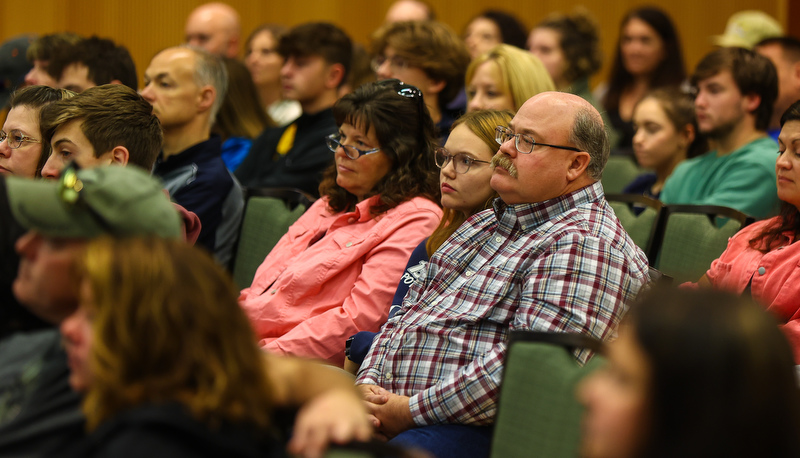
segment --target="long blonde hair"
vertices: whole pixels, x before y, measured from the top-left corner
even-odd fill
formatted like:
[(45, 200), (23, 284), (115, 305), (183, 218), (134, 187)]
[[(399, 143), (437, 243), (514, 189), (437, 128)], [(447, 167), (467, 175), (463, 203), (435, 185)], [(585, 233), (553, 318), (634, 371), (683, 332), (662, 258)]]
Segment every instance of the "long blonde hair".
[(82, 304), (92, 316), (93, 343), (89, 363), (93, 373), (92, 383), (82, 404), (89, 431), (119, 412), (141, 404), (175, 402), (183, 404), (194, 418), (213, 426), (222, 421), (250, 423), (263, 429), (269, 425), (271, 397), (262, 357), (248, 320), (237, 303), (237, 293), (231, 281), (207, 254), (182, 242), (155, 238), (119, 240), (101, 238), (90, 243), (83, 261), (83, 275), (91, 293), (91, 299), (82, 298)]
[[(460, 125), (464, 125), (493, 151), (500, 149), (495, 139), (495, 130), (497, 126), (507, 126), (513, 117), (511, 112), (505, 110), (501, 111), (495, 110), (480, 110), (467, 113), (453, 123), (451, 131)], [(442, 219), (426, 244), (426, 250), (429, 257), (454, 233), (459, 226), (475, 213), (491, 207), (494, 200), (499, 195), (495, 192), (480, 206), (472, 209), (467, 214), (444, 207)]]

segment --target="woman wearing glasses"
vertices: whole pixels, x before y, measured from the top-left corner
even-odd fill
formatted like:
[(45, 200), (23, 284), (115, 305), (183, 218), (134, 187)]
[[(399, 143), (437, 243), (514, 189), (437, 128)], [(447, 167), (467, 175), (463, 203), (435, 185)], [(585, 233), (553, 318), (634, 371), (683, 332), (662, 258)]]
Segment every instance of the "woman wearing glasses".
[(30, 86), (14, 93), (9, 103), (10, 109), (0, 134), (0, 174), (21, 176), (30, 178), (41, 177), (41, 170), (49, 154), (49, 145), (43, 144), (39, 123), (39, 113), (43, 107), (53, 102), (72, 97), (76, 93), (66, 90), (53, 88), (46, 86)]
[(388, 316), (388, 307), (405, 263), (415, 246), (435, 229), (442, 214), (436, 202), (439, 196), (433, 160), (435, 144), (434, 126), (418, 89), (395, 80), (388, 80), (364, 85), (338, 101), (332, 110), (340, 131), (327, 140), (336, 162), (325, 172), (320, 188), (321, 198), (315, 202), (281, 239), (256, 272), (252, 285), (241, 292), (239, 301), (249, 316), (263, 348), (274, 352), (319, 358), (341, 367), (344, 357), (342, 346), (348, 337), (360, 330), (376, 331)]
[[(441, 203), (444, 210), (441, 222), (427, 240), (423, 241), (414, 251), (408, 261), (405, 272), (397, 287), (392, 304), (390, 315), (399, 308), (405, 295), (418, 272), (424, 269), (431, 255), (471, 216), (480, 211), (490, 208), (497, 194), (490, 186), (492, 171), (490, 163), (498, 147), (495, 130), (498, 125), (506, 125), (513, 119), (510, 111), (483, 110), (465, 114), (455, 122), (444, 148), (436, 149), (436, 165), (441, 169), (440, 175)], [(346, 348), (348, 360), (345, 367), (348, 371), (355, 372), (368, 352), (375, 334), (371, 332), (360, 332), (349, 339)]]

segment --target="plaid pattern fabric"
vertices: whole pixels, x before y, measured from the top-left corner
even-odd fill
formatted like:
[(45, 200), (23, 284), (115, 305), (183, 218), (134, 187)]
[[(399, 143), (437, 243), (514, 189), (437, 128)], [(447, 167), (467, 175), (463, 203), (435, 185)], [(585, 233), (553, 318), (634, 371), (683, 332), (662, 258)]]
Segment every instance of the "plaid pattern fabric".
[[(412, 285), (398, 313), (385, 324), (361, 367), (357, 383), (379, 385), (394, 393), (411, 397), (410, 408), (416, 424), (459, 423), (486, 424), (493, 422), (506, 347), (506, 335), (511, 329), (578, 332), (604, 339), (612, 334), (624, 310), (624, 306), (647, 281), (648, 263), (644, 253), (638, 249), (621, 226), (603, 197), (602, 187), (599, 182), (567, 195), (536, 204), (504, 205), (498, 198), (493, 209), (475, 215), (462, 225), (431, 258), (425, 276)], [(586, 350), (575, 355), (580, 362), (585, 362), (590, 355)]]

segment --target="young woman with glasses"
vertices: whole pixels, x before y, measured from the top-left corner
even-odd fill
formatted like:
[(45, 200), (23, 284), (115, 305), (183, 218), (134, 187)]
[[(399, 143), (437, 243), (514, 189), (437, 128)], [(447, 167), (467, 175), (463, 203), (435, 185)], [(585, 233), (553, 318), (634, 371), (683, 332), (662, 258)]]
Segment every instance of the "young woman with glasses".
[(319, 358), (340, 366), (344, 361), (343, 344), (348, 337), (360, 330), (376, 331), (387, 318), (388, 306), (405, 262), (416, 245), (433, 230), (440, 220), (441, 212), (436, 202), (439, 196), (433, 160), (435, 145), (434, 126), (418, 89), (394, 79), (364, 85), (339, 100), (332, 109), (340, 131), (327, 140), (335, 162), (325, 173), (320, 188), (321, 196), (287, 232), (260, 266), (250, 287), (242, 291), (239, 301), (249, 316), (263, 347), (274, 352)]
[[(444, 212), (440, 223), (427, 240), (423, 241), (414, 251), (408, 261), (405, 272), (399, 283), (393, 300), (390, 316), (398, 309), (417, 272), (424, 269), (430, 256), (471, 216), (483, 210), (490, 208), (497, 194), (490, 186), (492, 171), (490, 163), (497, 149), (495, 130), (497, 125), (506, 125), (513, 119), (510, 111), (485, 110), (468, 113), (456, 120), (444, 148), (437, 149), (435, 155), (436, 164), (441, 169), (439, 178), (441, 194), (441, 202)], [(353, 373), (366, 355), (375, 334), (371, 332), (360, 332), (348, 340), (346, 368)]]

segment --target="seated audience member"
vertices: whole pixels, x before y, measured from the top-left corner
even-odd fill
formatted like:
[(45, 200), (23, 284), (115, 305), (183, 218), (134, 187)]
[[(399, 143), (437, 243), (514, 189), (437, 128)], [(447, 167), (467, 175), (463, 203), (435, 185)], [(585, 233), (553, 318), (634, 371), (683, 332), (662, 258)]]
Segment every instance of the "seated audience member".
[(227, 169), (221, 157), (221, 139), (210, 132), (224, 98), (228, 85), (226, 70), (220, 59), (199, 48), (180, 46), (166, 49), (155, 56), (145, 72), (145, 86), (140, 94), (153, 106), (153, 113), (158, 117), (164, 132), (162, 150), (153, 170), (154, 176), (160, 178), (173, 201), (199, 217), (202, 226), (197, 243), (213, 253), (220, 264), (226, 266), (231, 263), (243, 212), (244, 202), (242, 189)]
[(425, 0), (398, 0), (392, 3), (385, 16), (385, 23), (389, 23), (411, 21), (416, 21), (435, 20), (436, 16), (435, 12), (431, 4)]
[[(532, 97), (520, 108), (508, 127), (498, 125), (496, 138), (502, 146), (492, 160), (491, 187), (500, 194), (492, 209), (478, 213), (463, 223), (431, 257), (423, 276), (415, 280), (396, 314), (384, 325), (361, 366), (357, 379), (379, 434), (401, 445), (415, 445), (434, 452), (437, 457), (488, 455), (509, 330), (524, 329), (585, 333), (601, 340), (612, 336), (627, 303), (648, 279), (647, 259), (625, 232), (606, 201), (599, 181), (609, 153), (608, 139), (599, 114), (586, 100), (571, 94), (548, 92)], [(575, 354), (577, 360), (584, 363), (591, 355), (588, 351)]]
[(633, 110), (637, 102), (648, 92), (654, 89), (665, 87), (679, 87), (685, 80), (686, 74), (681, 45), (677, 31), (669, 15), (660, 8), (645, 5), (627, 13), (621, 23), (616, 53), (609, 76), (608, 82), (599, 88), (597, 98), (601, 103), (610, 121), (610, 128), (615, 129), (618, 140), (612, 147), (622, 154), (629, 154), (632, 147), (633, 128), (632, 121)]
[(704, 135), (717, 148), (699, 157), (687, 160), (678, 165), (665, 184), (660, 197), (667, 204), (719, 205), (733, 208), (760, 219), (775, 215), (778, 207), (775, 184), (775, 153), (777, 145), (766, 134), (778, 88), (775, 68), (767, 58), (742, 48), (720, 48), (706, 55), (700, 62), (691, 78), (691, 82), (696, 91), (695, 106), (699, 133)]
[[(292, 444), (293, 452), (310, 452), (303, 439), (318, 439), (312, 435), (326, 432), (313, 427), (325, 423), (335, 425), (344, 438), (352, 436), (368, 439), (371, 429), (355, 390), (345, 377), (307, 363), (259, 352), (246, 317), (236, 302), (236, 289), (226, 273), (206, 254), (179, 241), (160, 239), (119, 239), (101, 238), (89, 243), (82, 261), (79, 308), (60, 325), (70, 363), (69, 383), (75, 391), (86, 394), (81, 405), (90, 435), (75, 457), (138, 457), (149, 454), (200, 457), (237, 457), (284, 456), (283, 446), (270, 431), (276, 424), (270, 413), (275, 405), (287, 405), (308, 394), (324, 393), (325, 408), (300, 413), (317, 417), (311, 422), (299, 422), (293, 432), (297, 441)], [(323, 437), (316, 453), (321, 452), (327, 438)]]
[(27, 60), (26, 55), (27, 50), (31, 43), (36, 39), (36, 35), (23, 34), (8, 39), (0, 45), (0, 119), (3, 119), (10, 97), (16, 89), (23, 86), (25, 76), (32, 68), (32, 64)]
[(747, 299), (712, 291), (655, 290), (632, 306), (620, 329), (619, 339), (609, 345), (607, 367), (590, 376), (579, 386), (578, 396), (586, 407), (583, 424), (582, 456), (588, 458), (655, 457), (800, 457), (797, 433), (800, 429), (800, 397), (790, 348), (770, 317)]
[(40, 124), (40, 112), (42, 108), (54, 102), (74, 96), (74, 92), (38, 85), (23, 88), (13, 93), (9, 103), (9, 110), (0, 133), (0, 174), (36, 178), (41, 177), (42, 169), (49, 154), (49, 143), (44, 141)]
[(527, 49), (541, 60), (552, 78), (558, 90), (579, 95), (597, 107), (596, 102), (589, 89), (589, 78), (600, 69), (602, 62), (602, 52), (600, 48), (599, 25), (586, 9), (577, 9), (573, 14), (567, 15), (556, 13), (550, 15), (532, 29), (527, 42)]
[(272, 125), (266, 113), (258, 102), (258, 94), (247, 67), (236, 59), (225, 58), (223, 61), (227, 71), (228, 79), (228, 89), (212, 129), (212, 133), (219, 135), (222, 141), (221, 156), (227, 168), (232, 171), (236, 169), (250, 150), (253, 140), (266, 128)]
[(470, 21), (464, 30), (464, 41), (472, 60), (500, 44), (507, 44), (524, 50), (527, 36), (526, 28), (517, 17), (503, 11), (490, 9), (479, 14)]
[(28, 48), (26, 54), (28, 61), (32, 63), (33, 67), (27, 74), (24, 80), (26, 85), (43, 85), (53, 87), (57, 87), (57, 80), (48, 72), (51, 59), (63, 52), (70, 46), (83, 39), (79, 36), (70, 32), (62, 32), (42, 36), (33, 41)]
[(63, 88), (79, 93), (91, 87), (107, 84), (123, 84), (135, 90), (138, 89), (138, 78), (133, 60), (128, 50), (124, 46), (115, 44), (112, 40), (94, 36), (79, 41), (51, 58), (48, 72), (57, 82), (57, 87)]
[(124, 167), (101, 167), (89, 170), (67, 170), (60, 182), (7, 177), (6, 182), (8, 203), (0, 206), (12, 210), (2, 215), (5, 225), (15, 221), (28, 231), (19, 237), (15, 245), (20, 261), (18, 272), (12, 286), (14, 297), (36, 316), (50, 324), (50, 329), (34, 332), (18, 332), (0, 341), (0, 438), (0, 456), (57, 456), (67, 444), (74, 444), (83, 434), (83, 418), (79, 410), (79, 397), (70, 388), (67, 382), (69, 371), (59, 332), (52, 328), (73, 312), (77, 304), (78, 289), (75, 262), (88, 240), (103, 235), (118, 237), (137, 236), (180, 237), (180, 218), (164, 194), (159, 183), (141, 171)]
[[(42, 171), (45, 178), (57, 178), (71, 161), (83, 168), (113, 164), (125, 166), (129, 164), (150, 173), (161, 148), (163, 136), (158, 118), (154, 115), (152, 106), (131, 88), (123, 85), (105, 85), (90, 88), (72, 98), (54, 103), (41, 111), (42, 146), (49, 152), (42, 154), (45, 161)], [(179, 205), (175, 204), (183, 219), (184, 238), (193, 244), (197, 239), (200, 231), (200, 222), (197, 216)]]
[(468, 102), (467, 107), (468, 111), (491, 109), (515, 112), (526, 101), (531, 97), (541, 92), (556, 90), (553, 82), (539, 58), (511, 45), (501, 44), (472, 60), (466, 72), (466, 93)]
[(372, 68), (372, 60), (365, 47), (357, 43), (353, 43), (351, 65), (346, 82), (339, 89), (339, 96), (341, 97), (352, 92), (357, 88), (364, 84), (370, 83), (375, 81), (375, 74)]
[(352, 46), (350, 39), (340, 28), (328, 23), (308, 23), (297, 26), (279, 40), (278, 52), (286, 60), (281, 69), (281, 78), (285, 99), (299, 101), (304, 113), (288, 126), (267, 129), (254, 141), (250, 151), (237, 169), (236, 176), (245, 187), (289, 187), (296, 188), (319, 197), (319, 187), (324, 170), (332, 163), (330, 152), (325, 145), (325, 138), (337, 130), (332, 108), (338, 97), (338, 90), (345, 83), (351, 62)]
[(440, 220), (441, 212), (435, 202), (438, 197), (436, 176), (433, 172), (435, 140), (432, 123), (418, 89), (395, 80), (366, 84), (339, 100), (333, 110), (340, 132), (328, 137), (328, 147), (334, 152), (335, 164), (328, 168), (320, 188), (322, 195), (288, 230), (258, 269), (251, 286), (242, 290), (239, 301), (249, 316), (262, 347), (273, 352), (318, 358), (341, 367), (344, 360), (343, 345), (347, 338), (360, 330), (375, 331), (387, 320), (391, 298), (409, 255), (421, 240), (432, 232)]
[(740, 47), (748, 49), (752, 49), (756, 44), (765, 39), (783, 36), (783, 29), (777, 20), (762, 11), (756, 10), (745, 10), (733, 14), (729, 19), (723, 34), (712, 37), (712, 41), (718, 46), (725, 47)]
[(446, 142), (446, 137), (454, 120), (461, 114), (460, 110), (447, 109), (448, 103), (457, 97), (463, 86), (465, 72), (470, 60), (468, 51), (458, 36), (446, 25), (433, 21), (420, 21), (418, 22), (403, 22), (386, 24), (377, 30), (372, 38), (373, 69), (379, 79), (395, 78), (419, 88), (424, 95), (425, 103), (436, 126), (441, 146)]
[(707, 151), (707, 144), (704, 138), (697, 133), (697, 121), (692, 98), (677, 89), (655, 89), (647, 94), (635, 107), (633, 117), (635, 133), (633, 140), (633, 146), (638, 164), (643, 168), (653, 170), (639, 176), (623, 189), (623, 193), (641, 194), (658, 200), (665, 182), (677, 165), (689, 157), (694, 157)]
[[(493, 201), (498, 195), (490, 186), (491, 171), (490, 162), (497, 148), (495, 137), (496, 126), (509, 124), (512, 115), (509, 111), (482, 110), (467, 113), (455, 122), (445, 147), (437, 149), (435, 157), (437, 166), (441, 169), (439, 177), (443, 217), (431, 236), (420, 243), (411, 255), (395, 292), (389, 315), (389, 319), (399, 309), (403, 299), (414, 280), (423, 276), (430, 257), (461, 224), (474, 214), (491, 207)], [(364, 359), (376, 333), (363, 330), (350, 339), (346, 345), (346, 370), (354, 372)]]
[(779, 139), (779, 153), (775, 167), (777, 174), (777, 196), (781, 201), (781, 210), (779, 216), (749, 225), (731, 238), (725, 251), (711, 265), (707, 273), (699, 280), (699, 285), (710, 285), (714, 288), (751, 296), (774, 315), (787, 335), (794, 349), (796, 360), (800, 365), (800, 296), (797, 289), (799, 271), (797, 266), (800, 261), (800, 244), (795, 243), (800, 235), (800, 145), (800, 101), (794, 103), (785, 113), (781, 121), (782, 130)]
[(781, 117), (791, 104), (800, 99), (800, 39), (788, 36), (768, 38), (756, 44), (754, 51), (768, 58), (776, 68), (778, 79), (778, 96), (775, 102), (768, 130), (770, 137), (777, 142), (780, 131), (780, 121)]
[(284, 98), (281, 80), (281, 69), (284, 63), (284, 57), (279, 54), (278, 47), (281, 37), (288, 31), (284, 26), (273, 24), (265, 24), (255, 29), (246, 42), (245, 57), (244, 61), (250, 73), (259, 95), (260, 102), (271, 119), (279, 126), (285, 126), (299, 117), (302, 113), (302, 108), (297, 101)]
[(213, 2), (200, 5), (193, 10), (187, 18), (185, 29), (185, 41), (187, 45), (204, 49), (211, 54), (220, 57), (237, 58), (239, 51), (241, 28), (239, 14), (234, 8), (227, 4), (219, 2)]

